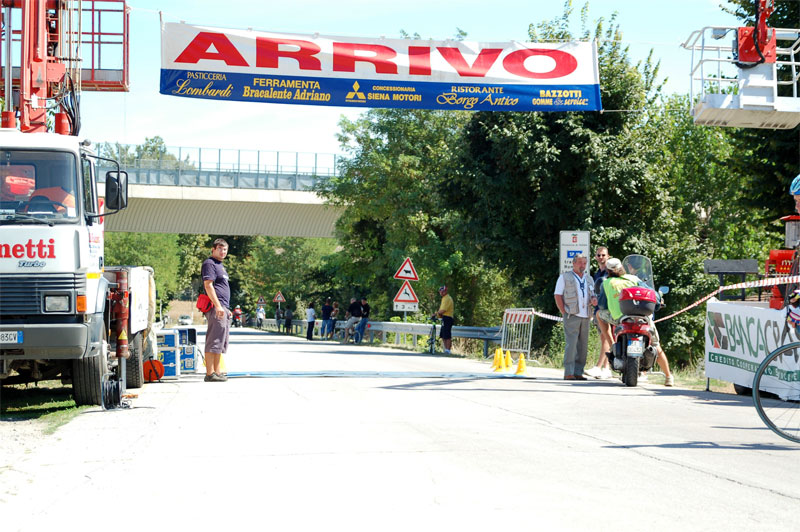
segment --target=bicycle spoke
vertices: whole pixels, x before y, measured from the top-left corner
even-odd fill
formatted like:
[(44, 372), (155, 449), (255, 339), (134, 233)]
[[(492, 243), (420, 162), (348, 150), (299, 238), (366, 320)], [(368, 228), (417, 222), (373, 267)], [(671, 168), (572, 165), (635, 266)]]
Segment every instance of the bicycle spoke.
[(761, 364), (756, 372), (753, 385), (753, 397), (758, 414), (768, 427), (782, 437), (800, 444), (800, 343), (793, 343), (778, 349), (769, 354)]

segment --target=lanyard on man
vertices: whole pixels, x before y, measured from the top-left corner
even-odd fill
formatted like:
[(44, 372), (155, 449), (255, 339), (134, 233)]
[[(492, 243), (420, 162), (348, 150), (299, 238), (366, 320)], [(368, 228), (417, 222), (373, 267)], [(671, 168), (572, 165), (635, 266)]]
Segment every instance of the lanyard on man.
[(572, 272), (577, 281), (581, 291), (583, 297), (585, 298), (585, 289), (586, 281), (584, 277), (583, 281), (581, 277), (579, 277), (574, 271)]

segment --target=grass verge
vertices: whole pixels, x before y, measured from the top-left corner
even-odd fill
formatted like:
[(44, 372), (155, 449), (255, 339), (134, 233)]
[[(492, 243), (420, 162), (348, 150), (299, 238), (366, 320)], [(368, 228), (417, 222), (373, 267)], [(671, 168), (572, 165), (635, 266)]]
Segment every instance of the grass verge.
[(67, 423), (82, 411), (89, 406), (77, 406), (72, 396), (72, 386), (64, 385), (58, 380), (40, 382), (35, 385), (13, 385), (0, 387), (0, 421), (19, 421), (32, 420), (40, 423), (45, 434), (51, 434), (59, 427)]

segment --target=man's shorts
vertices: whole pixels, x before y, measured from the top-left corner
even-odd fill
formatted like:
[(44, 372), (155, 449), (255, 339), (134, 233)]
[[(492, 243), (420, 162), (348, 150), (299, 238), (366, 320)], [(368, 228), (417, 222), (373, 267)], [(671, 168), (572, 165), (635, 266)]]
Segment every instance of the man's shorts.
[(356, 324), (360, 322), (361, 318), (362, 317), (351, 316), (346, 322), (344, 328), (346, 330), (348, 330)]
[(226, 309), (226, 315), (221, 319), (217, 318), (216, 314), (216, 310), (212, 308), (212, 310), (205, 314), (208, 326), (205, 341), (205, 347), (204, 352), (215, 354), (223, 354), (227, 352), (232, 313)]
[[(614, 326), (619, 324), (619, 320), (614, 320), (611, 315), (609, 309), (599, 309), (596, 317)], [(650, 326), (651, 338), (650, 344), (654, 347), (658, 347), (660, 343), (659, 335), (656, 327), (651, 317), (647, 317)], [(612, 335), (613, 333), (613, 327), (612, 329)]]
[(454, 322), (454, 318), (449, 316), (442, 316), (442, 324), (440, 332), (440, 338), (444, 340), (452, 338), (452, 334), (451, 330)]

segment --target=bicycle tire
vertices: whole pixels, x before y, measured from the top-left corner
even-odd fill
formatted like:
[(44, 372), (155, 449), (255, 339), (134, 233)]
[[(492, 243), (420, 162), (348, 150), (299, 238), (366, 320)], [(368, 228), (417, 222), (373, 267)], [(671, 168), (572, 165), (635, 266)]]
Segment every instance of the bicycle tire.
[[(795, 342), (778, 348), (770, 353), (761, 363), (756, 371), (753, 382), (753, 396), (754, 404), (761, 420), (775, 433), (783, 438), (796, 443), (800, 443), (800, 356), (784, 356), (793, 350), (800, 349), (800, 342)], [(769, 386), (770, 392), (760, 390)]]
[(358, 344), (361, 342), (362, 338), (362, 334), (357, 330), (356, 329), (351, 337), (353, 341), (354, 344)]

